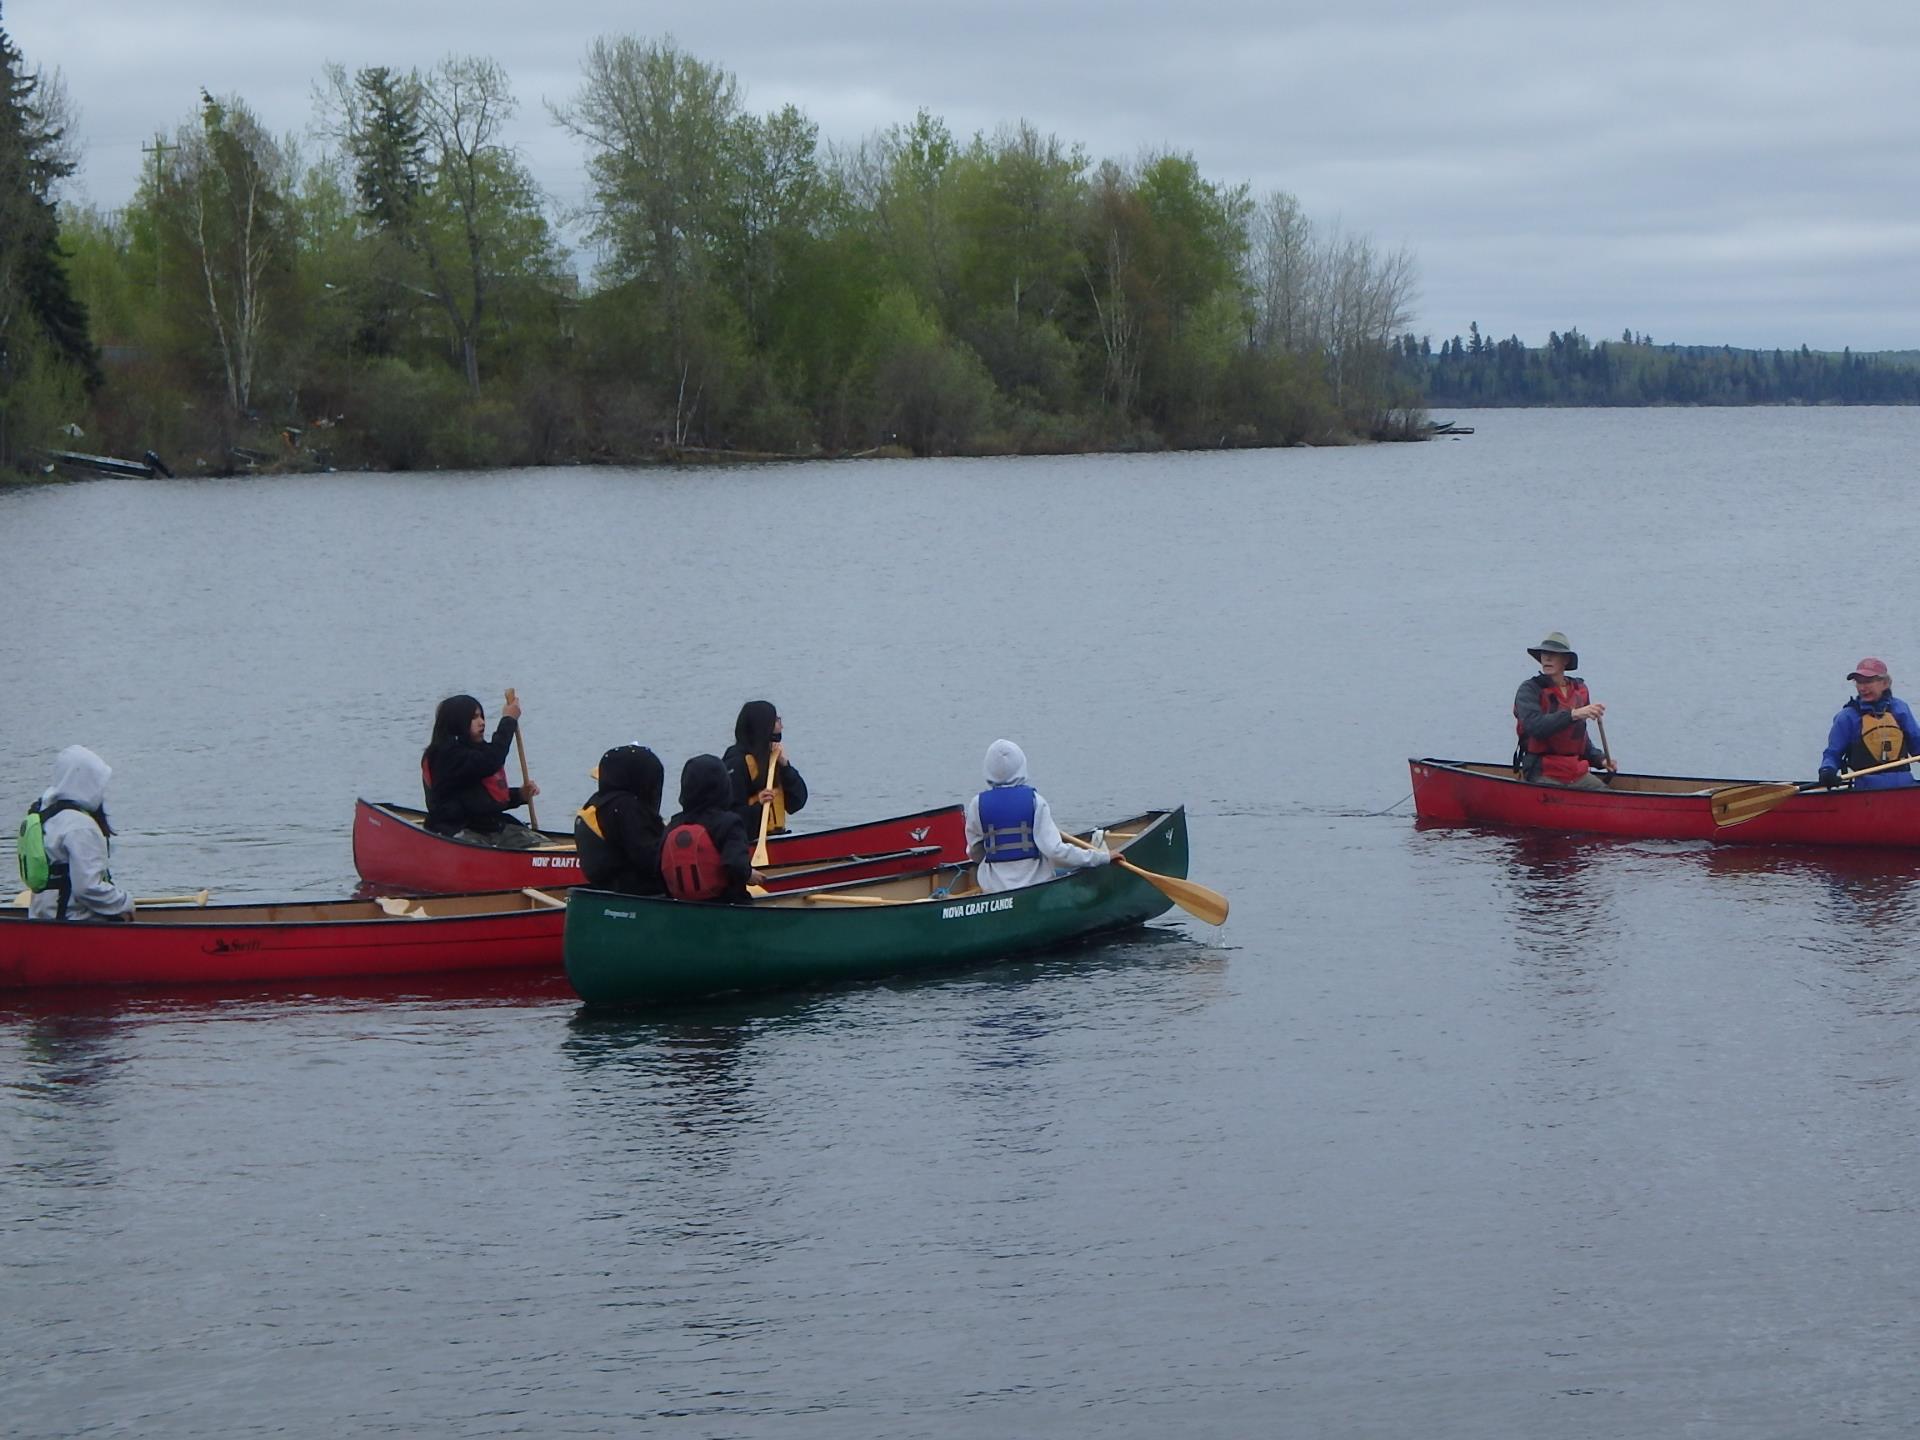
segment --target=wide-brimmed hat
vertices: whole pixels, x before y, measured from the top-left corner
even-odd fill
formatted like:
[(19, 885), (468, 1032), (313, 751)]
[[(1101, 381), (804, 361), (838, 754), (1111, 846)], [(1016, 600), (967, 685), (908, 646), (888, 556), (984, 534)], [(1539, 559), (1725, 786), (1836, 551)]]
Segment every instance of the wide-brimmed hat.
[(1884, 661), (1875, 657), (1862, 658), (1847, 678), (1851, 681), (1876, 678), (1890, 679), (1889, 667)]
[(1549, 632), (1537, 646), (1527, 648), (1529, 655), (1538, 660), (1544, 652), (1564, 654), (1568, 657), (1569, 668), (1578, 668), (1579, 662), (1577, 653), (1573, 651), (1565, 634), (1561, 632)]

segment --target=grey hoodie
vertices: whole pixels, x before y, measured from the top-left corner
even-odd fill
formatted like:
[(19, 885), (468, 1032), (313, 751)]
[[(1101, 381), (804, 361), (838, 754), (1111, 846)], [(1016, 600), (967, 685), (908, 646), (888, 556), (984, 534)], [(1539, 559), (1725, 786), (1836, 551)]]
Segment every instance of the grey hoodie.
[[(68, 865), (72, 884), (67, 918), (81, 920), (130, 914), (135, 906), (131, 896), (114, 884), (109, 869), (109, 843), (88, 811), (105, 814), (105, 792), (112, 770), (95, 752), (76, 744), (63, 750), (56, 759), (52, 784), (41, 796), (42, 809), (62, 798), (82, 808), (59, 813), (44, 823), (45, 846), (49, 862)], [(38, 920), (58, 917), (58, 890), (50, 888), (33, 896), (28, 915)]]

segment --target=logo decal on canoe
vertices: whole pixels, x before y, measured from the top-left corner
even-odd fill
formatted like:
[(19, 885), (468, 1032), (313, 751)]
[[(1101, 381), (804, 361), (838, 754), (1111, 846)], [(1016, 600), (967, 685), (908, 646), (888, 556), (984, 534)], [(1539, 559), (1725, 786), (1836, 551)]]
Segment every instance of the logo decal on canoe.
[(940, 918), (944, 920), (956, 918), (967, 918), (987, 913), (1013, 909), (1014, 899), (1011, 895), (989, 899), (972, 901), (943, 907)]
[(925, 840), (930, 832), (931, 826), (923, 826), (909, 830), (909, 836), (915, 843)]
[(577, 869), (581, 867), (577, 856), (533, 856), (531, 860), (533, 868), (566, 868)]

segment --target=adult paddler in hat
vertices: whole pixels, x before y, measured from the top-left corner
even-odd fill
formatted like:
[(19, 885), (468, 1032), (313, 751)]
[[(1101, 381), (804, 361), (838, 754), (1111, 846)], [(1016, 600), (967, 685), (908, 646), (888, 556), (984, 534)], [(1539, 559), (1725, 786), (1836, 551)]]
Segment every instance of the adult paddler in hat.
[(1515, 763), (1524, 780), (1577, 788), (1602, 788), (1604, 782), (1592, 772), (1596, 767), (1612, 772), (1616, 767), (1590, 739), (1587, 721), (1600, 721), (1606, 707), (1591, 699), (1586, 683), (1570, 673), (1579, 662), (1564, 633), (1555, 631), (1527, 651), (1539, 664), (1539, 673), (1523, 682), (1516, 693), (1513, 708), (1518, 740)]
[[(1856, 695), (1846, 702), (1834, 718), (1820, 764), (1819, 783), (1830, 787), (1838, 783), (1840, 768), (1856, 771), (1920, 753), (1920, 728), (1906, 703), (1892, 695), (1890, 669), (1880, 658), (1866, 657), (1846, 677), (1856, 685)], [(1851, 783), (1858, 789), (1896, 788), (1916, 784), (1911, 767), (1861, 777)]]

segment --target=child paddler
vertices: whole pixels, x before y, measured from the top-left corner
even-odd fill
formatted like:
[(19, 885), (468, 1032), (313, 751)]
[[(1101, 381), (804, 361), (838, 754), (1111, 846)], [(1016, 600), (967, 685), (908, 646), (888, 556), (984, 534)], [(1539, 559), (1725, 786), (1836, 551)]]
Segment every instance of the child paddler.
[(1107, 864), (1112, 857), (1103, 843), (1089, 850), (1067, 844), (1052, 816), (1048, 802), (1027, 781), (1027, 760), (1019, 746), (1005, 738), (994, 741), (985, 754), (984, 773), (988, 786), (965, 803), (965, 831), (970, 854), (976, 861), (976, 879), (981, 891), (993, 893), (1041, 883), (1061, 872)]
[[(808, 798), (807, 784), (785, 757), (783, 721), (774, 705), (765, 700), (752, 700), (743, 705), (736, 720), (734, 745), (728, 748), (722, 760), (733, 779), (736, 806), (752, 841), (760, 835), (762, 806), (771, 802), (773, 809), (768, 834), (785, 833), (788, 816), (804, 808)], [(774, 785), (769, 785), (767, 779), (775, 754), (780, 758)]]
[(746, 903), (750, 898), (746, 887), (761, 878), (751, 867), (752, 842), (734, 805), (733, 783), (720, 756), (702, 755), (690, 758), (683, 768), (679, 797), (680, 808), (668, 824), (662, 845), (661, 868), (667, 892), (677, 899)]
[(660, 809), (664, 775), (662, 763), (652, 750), (635, 743), (612, 748), (603, 755), (596, 772), (600, 787), (577, 814), (574, 831), (585, 883), (596, 888), (639, 895), (665, 894), (660, 862), (665, 826)]
[(523, 787), (509, 786), (504, 767), (514, 741), (521, 709), (517, 699), (508, 700), (491, 740), (486, 737), (484, 708), (472, 695), (460, 694), (445, 698), (436, 709), (431, 740), (420, 760), (426, 811), (425, 827), (436, 833), (503, 848), (530, 849), (544, 843), (539, 833), (505, 812), (524, 804), (541, 792), (531, 780)]
[(34, 891), (27, 912), (32, 919), (127, 921), (134, 918), (134, 898), (115, 884), (109, 869), (111, 827), (105, 807), (105, 793), (112, 769), (89, 748), (72, 744), (56, 757), (51, 784), (31, 808), (21, 831), (19, 860), (23, 879)]

